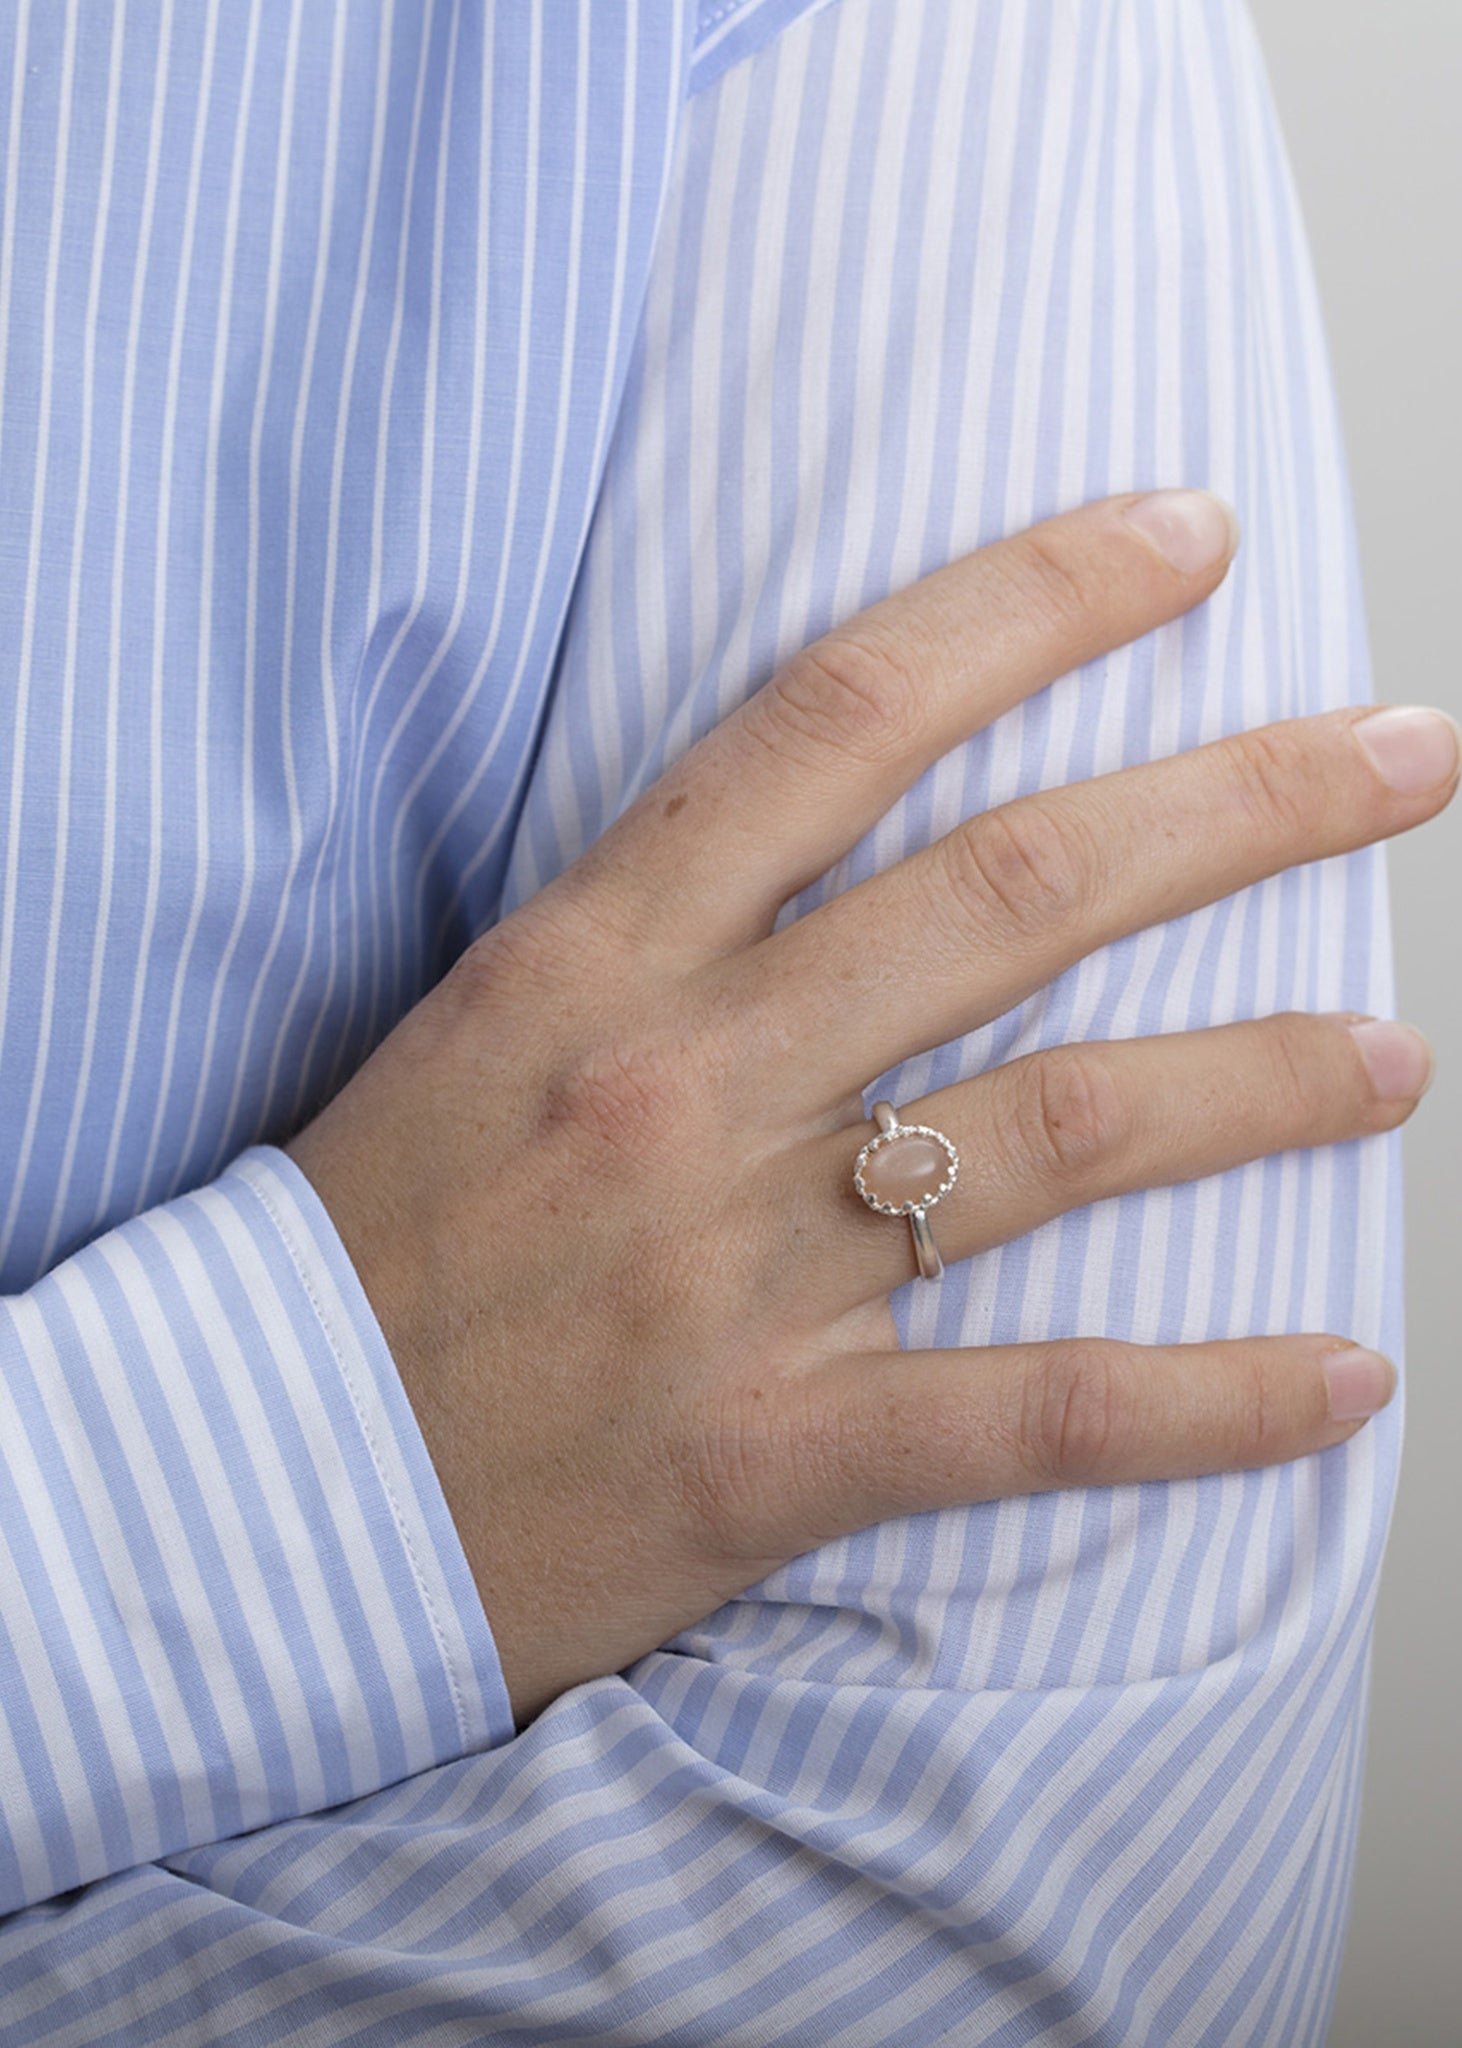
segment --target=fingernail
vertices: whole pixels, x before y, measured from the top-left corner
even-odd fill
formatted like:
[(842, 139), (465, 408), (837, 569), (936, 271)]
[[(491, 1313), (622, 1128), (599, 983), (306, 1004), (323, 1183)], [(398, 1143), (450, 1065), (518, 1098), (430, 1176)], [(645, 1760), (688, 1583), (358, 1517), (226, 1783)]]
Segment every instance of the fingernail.
[(1403, 707), (1377, 711), (1356, 722), (1353, 730), (1386, 782), (1403, 795), (1421, 794), (1435, 789), (1450, 779), (1457, 769), (1462, 732), (1449, 716), (1431, 708)]
[(1384, 1355), (1359, 1347), (1352, 1347), (1329, 1354), (1322, 1362), (1327, 1383), (1331, 1419), (1337, 1421), (1355, 1420), (1373, 1415), (1390, 1400), (1397, 1384), (1396, 1369)]
[(1229, 558), (1238, 546), (1239, 530), (1237, 516), (1226, 501), (1205, 490), (1179, 489), (1150, 492), (1126, 508), (1124, 515), (1179, 572), (1193, 573)]
[(1412, 1026), (1388, 1020), (1369, 1020), (1350, 1025), (1351, 1034), (1360, 1050), (1378, 1099), (1388, 1102), (1420, 1097), (1431, 1083), (1435, 1059), (1427, 1039)]

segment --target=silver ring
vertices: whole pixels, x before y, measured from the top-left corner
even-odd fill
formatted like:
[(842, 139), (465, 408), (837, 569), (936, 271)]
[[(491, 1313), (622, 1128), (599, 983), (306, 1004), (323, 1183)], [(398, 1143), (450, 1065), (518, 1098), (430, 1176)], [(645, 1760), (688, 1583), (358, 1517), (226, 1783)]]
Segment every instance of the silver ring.
[[(955, 1184), (960, 1160), (951, 1139), (931, 1126), (900, 1123), (893, 1105), (882, 1100), (873, 1104), (872, 1115), (881, 1129), (858, 1153), (853, 1172), (855, 1188), (866, 1205), (883, 1215), (908, 1216), (921, 1278), (937, 1279), (944, 1268), (926, 1214)], [(945, 1158), (939, 1159), (935, 1147), (942, 1149)]]

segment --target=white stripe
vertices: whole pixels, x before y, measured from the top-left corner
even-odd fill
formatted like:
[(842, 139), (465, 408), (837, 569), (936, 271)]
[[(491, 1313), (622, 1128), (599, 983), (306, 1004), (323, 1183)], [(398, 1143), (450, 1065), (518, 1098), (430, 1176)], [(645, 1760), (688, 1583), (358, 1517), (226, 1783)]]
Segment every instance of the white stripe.
[[(84, 321), (79, 477), (71, 534), (66, 643), (61, 684), (61, 728), (55, 814), (58, 854), (53, 875), (38, 1033), (39, 1044), (22, 1131), (13, 1162), (10, 1205), (0, 1236), (9, 1237), (27, 1178), (47, 1073), (57, 991), (57, 971), (71, 825), (71, 784), (76, 698), (76, 675), (80, 582), (92, 481), (95, 350), (102, 258), (107, 236), (116, 139), (118, 82), (126, 21), (125, 2), (121, 0), (109, 40), (109, 68), (99, 192), (102, 196), (94, 218)], [(64, 1159), (53, 1203), (53, 1220), (64, 1194), (67, 1163)], [(68, 1158), (78, 1119), (74, 1114), (68, 1138)], [(104, 917), (98, 916), (97, 931), (104, 931)], [(84, 1078), (76, 1100), (84, 1100)]]
[[(71, 106), (74, 76), (76, 8), (72, 0), (65, 13), (65, 37), (57, 102), (57, 141), (51, 194), (42, 316), (41, 367), (32, 491), (34, 501), (26, 563), (22, 636), (16, 672), (17, 703), (12, 757), (9, 832), (5, 870), (6, 893), (0, 924), (0, 1057), (4, 1054), (13, 980), (11, 945), (15, 922), (15, 898), (28, 735), (31, 683), (41, 567), (41, 548), (48, 494), (58, 270), (71, 136)], [(8, 1238), (15, 1216), (13, 1191), (0, 1236)], [(7, 336), (11, 309), (7, 302), (1, 309)], [(64, 859), (64, 841), (57, 853)], [(19, 108), (14, 123), (20, 129)]]
[[(114, 515), (116, 532), (111, 561), (106, 724), (107, 741), (106, 800), (99, 903), (93, 936), (82, 1068), (40, 1260), (48, 1268), (55, 1256), (65, 1200), (71, 1188), (83, 1110), (91, 1095), (92, 1065), (100, 1019), (102, 974), (116, 874), (117, 814), (116, 790), (123, 589), (129, 526), (129, 491), (133, 446), (132, 427), (144, 286), (152, 247), (162, 126), (160, 117), (172, 44), (173, 0), (164, 0), (153, 81), (151, 128), (137, 257), (134, 267), (128, 321), (122, 408), (123, 423)], [(113, 1160), (108, 1158), (106, 1175), (92, 1220), (94, 1226), (103, 1213)], [(115, 122), (115, 87), (108, 99), (108, 123)]]
[[(182, 237), (183, 265), (174, 297), (174, 314), (169, 340), (164, 425), (159, 463), (160, 495), (153, 597), (149, 739), (148, 872), (128, 1019), (122, 1081), (117, 1094), (94, 1222), (109, 1211), (120, 1162), (125, 1113), (130, 1101), (142, 1031), (147, 975), (160, 901), (162, 834), (162, 720), (166, 699), (165, 640), (172, 517), (172, 480), (181, 383), (183, 340), (196, 248), (207, 114), (214, 80), (219, 0), (210, 0), (194, 124)], [(209, 417), (217, 425), (222, 342), (227, 329), (240, 203), (242, 146), (251, 100), (257, 44), (259, 0), (253, 0), (243, 94), (235, 129), (221, 299), (215, 346), (214, 381)], [(207, 722), (207, 637), (211, 594), (213, 489), (205, 491), (198, 664), (201, 749)], [(197, 847), (199, 893), (207, 876), (207, 844), (201, 837)], [(217, 433), (209, 433), (210, 471)], [(121, 600), (114, 592), (113, 617)]]

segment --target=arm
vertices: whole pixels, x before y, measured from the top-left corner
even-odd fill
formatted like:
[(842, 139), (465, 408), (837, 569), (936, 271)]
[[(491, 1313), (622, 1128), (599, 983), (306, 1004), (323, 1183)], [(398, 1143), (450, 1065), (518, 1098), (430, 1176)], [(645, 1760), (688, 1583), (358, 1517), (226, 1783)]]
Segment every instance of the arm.
[(511, 1733), (511, 1713), (468, 1573), (414, 1417), (357, 1278), (308, 1182), (275, 1147), (251, 1147), (214, 1182), (101, 1234), (0, 1310), (0, 1862), (0, 1912), (8, 1912), (139, 1863), (356, 1797)]
[[(1229, 4), (1061, 15), (1041, 7), (894, 9), (853, 0), (729, 79), (699, 109), (681, 168), (687, 204), (678, 268), (667, 250), (646, 317), (660, 344), (622, 429), (583, 580), (561, 699), (509, 882), (508, 907), (545, 883), (655, 770), (814, 632), (963, 549), (1094, 491), (1176, 480), (1211, 482), (1238, 505), (1246, 540), (1224, 589), (1203, 611), (1065, 681), (941, 763), (840, 868), (791, 907), (798, 916), (992, 802), (1270, 719), (1366, 699), (1371, 687), (1342, 449), (1302, 227), (1248, 18)], [(744, 2039), (989, 2040), (1319, 2042), (1338, 1975), (1356, 1820), (1371, 1620), (1404, 1420), (1399, 1399), (1348, 1445), (1268, 1471), (1017, 1500), (881, 1526), (803, 1557), (627, 1674), (669, 1733), (656, 1758), (693, 1756), (747, 1832), (717, 1957), (696, 1975), (703, 2011), (766, 2002)], [(1401, 1256), (1397, 1142), (1381, 1137), (1098, 1205), (894, 1298), (903, 1342), (946, 1345), (1094, 1331), (1155, 1341), (1332, 1324), (1399, 1356)], [(1392, 1008), (1383, 854), (1373, 849), (1305, 868), (1103, 951), (993, 1027), (868, 1084), (895, 1101), (1045, 1044), (1188, 1027), (1285, 1008)], [(617, 678), (682, 672), (694, 674), (604, 796), (574, 771), (586, 719)], [(554, 1888), (600, 1884), (622, 1957), (642, 1938), (608, 1893), (614, 1848), (584, 1841)], [(535, 1750), (530, 1782), (548, 1808), (591, 1736), (573, 1751)], [(672, 1775), (655, 1838), (675, 1842), (695, 1807)], [(546, 1868), (526, 1844), (495, 1852), (519, 1881)], [(703, 1897), (674, 1887), (687, 1958)], [(699, 399), (695, 365), (716, 360), (717, 408)], [(527, 1969), (533, 1935), (518, 1931), (503, 1955)], [(645, 1903), (670, 1891), (644, 1865)]]
[[(317, 2029), (374, 1992), (530, 2039), (799, 2041), (1007, 2038), (1318, 2040), (1335, 1968), (1353, 1814), (1366, 1636), (1400, 1423), (1396, 1408), (1347, 1445), (1289, 1466), (1162, 1485), (1039, 1495), (882, 1525), (799, 1558), (623, 1673), (573, 1688), (506, 1745), (342, 1810), (178, 1857), (130, 1884), (136, 1951), (167, 1992), (118, 1972), (115, 2010), (247, 2000), (262, 1964), (219, 1983), (209, 1944), (264, 1928), (269, 1994)], [(1232, 583), (1204, 615), (1088, 669), (951, 754), (796, 914), (1006, 794), (1366, 692), (1354, 567), (1310, 297), (1285, 283), (1297, 243), (1251, 46), (1227, 9), (1188, 9), (1147, 46), (1123, 16), (1106, 42), (1046, 47), (1033, 9), (895, 9), (841, 0), (694, 102), (641, 345), (568, 629), (553, 714), (517, 844), (506, 909), (552, 880), (657, 768), (829, 621), (1044, 508), (1150, 480), (1210, 480), (1237, 498), (1248, 540)], [(1086, 1331), (1178, 1338), (1330, 1323), (1395, 1348), (1395, 1206), (1388, 1141), (1378, 1139), (1076, 1214), (894, 1300), (904, 1342), (949, 1344)], [(1300, 1006), (1388, 1007), (1379, 857), (1369, 852), (1275, 879), (1238, 900), (1110, 948), (994, 1028), (879, 1084), (897, 1100), (1033, 1046)], [(25, 1971), (80, 1983), (104, 1888), (26, 1930)], [(688, 434), (695, 366), (714, 346), (725, 424)], [(644, 713), (644, 748), (584, 776), (584, 733), (630, 733)], [(635, 680), (670, 676), (672, 705), (639, 704)], [(899, 212), (857, 203), (873, 181), (902, 195)]]

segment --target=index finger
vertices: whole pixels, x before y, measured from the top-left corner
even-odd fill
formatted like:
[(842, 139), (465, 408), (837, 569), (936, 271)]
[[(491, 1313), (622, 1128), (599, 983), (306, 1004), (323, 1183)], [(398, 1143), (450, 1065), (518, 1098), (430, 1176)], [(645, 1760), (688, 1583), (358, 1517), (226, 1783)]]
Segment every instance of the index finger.
[(959, 558), (859, 613), (800, 652), (662, 775), (559, 880), (616, 890), (615, 929), (693, 964), (766, 936), (785, 902), (832, 867), (935, 760), (1015, 704), (1070, 671), (1194, 607), (1223, 580), (1237, 544), (1237, 520), (1224, 501), (1202, 490), (1169, 490), (1097, 500)]

